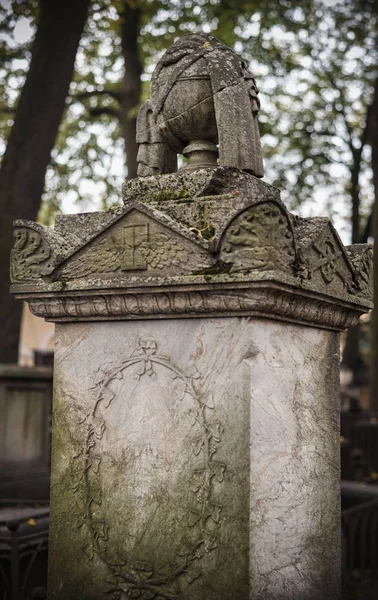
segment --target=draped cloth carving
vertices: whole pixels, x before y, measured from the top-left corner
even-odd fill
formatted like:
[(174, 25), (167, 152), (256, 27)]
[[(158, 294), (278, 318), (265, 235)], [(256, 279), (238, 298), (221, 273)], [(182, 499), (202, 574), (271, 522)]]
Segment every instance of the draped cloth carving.
[(168, 173), (176, 170), (176, 155), (183, 152), (186, 145), (196, 140), (207, 140), (219, 145), (219, 165), (243, 169), (258, 177), (264, 176), (257, 116), (259, 108), (258, 91), (255, 81), (243, 60), (222, 42), (213, 36), (204, 34), (186, 35), (179, 40), (165, 53), (155, 69), (151, 83), (151, 99), (142, 105), (137, 121), (138, 163), (138, 175), (143, 176)]

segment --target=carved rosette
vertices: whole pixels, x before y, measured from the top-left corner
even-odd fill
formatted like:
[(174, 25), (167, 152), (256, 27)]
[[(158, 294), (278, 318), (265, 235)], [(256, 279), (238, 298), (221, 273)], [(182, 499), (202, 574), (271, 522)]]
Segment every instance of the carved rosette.
[[(235, 169), (218, 169), (211, 175), (205, 173), (171, 176), (167, 179), (152, 178), (149, 204), (128, 200), (125, 208), (107, 212), (59, 217), (54, 229), (24, 221), (16, 221), (15, 244), (11, 260), (12, 291), (29, 302), (34, 314), (55, 321), (181, 317), (243, 315), (259, 316), (340, 330), (356, 322), (359, 316), (372, 308), (371, 250), (366, 244), (345, 248), (329, 220), (322, 218), (300, 219), (289, 214), (274, 189), (248, 174)], [(147, 195), (146, 186), (133, 184), (137, 199)], [(207, 195), (191, 198), (198, 190)], [(157, 210), (165, 203), (167, 211)], [(236, 209), (229, 208), (233, 201)]]

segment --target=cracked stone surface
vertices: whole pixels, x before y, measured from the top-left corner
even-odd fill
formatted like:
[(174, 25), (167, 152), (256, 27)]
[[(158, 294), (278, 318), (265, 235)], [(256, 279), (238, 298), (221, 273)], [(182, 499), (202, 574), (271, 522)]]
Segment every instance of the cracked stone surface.
[[(11, 254), (11, 292), (28, 303), (33, 314), (56, 323), (49, 582), (49, 600), (340, 600), (339, 395), (339, 331), (347, 329), (372, 308), (372, 248), (363, 244), (345, 247), (329, 219), (292, 216), (281, 200), (279, 191), (264, 181), (258, 124), (258, 89), (244, 62), (213, 35), (185, 35), (160, 59), (151, 82), (151, 98), (141, 106), (137, 126), (139, 177), (123, 185), (123, 206), (99, 213), (58, 216), (54, 228), (23, 220), (14, 222), (14, 247)], [(176, 173), (178, 152), (188, 157), (188, 166)]]
[(296, 325), (235, 317), (188, 320), (58, 324), (56, 333), (54, 423), (52, 471), (52, 510), (49, 597), (55, 600), (74, 600), (134, 597), (177, 600), (339, 600), (339, 542), (338, 341), (338, 334)]

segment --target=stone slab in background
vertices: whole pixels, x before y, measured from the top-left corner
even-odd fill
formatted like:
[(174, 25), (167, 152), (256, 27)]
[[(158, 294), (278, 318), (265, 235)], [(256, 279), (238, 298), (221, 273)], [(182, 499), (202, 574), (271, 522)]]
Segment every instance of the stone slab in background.
[(50, 427), (52, 396), (52, 368), (46, 367), (21, 367), (14, 365), (0, 365), (0, 498), (49, 499), (50, 453)]

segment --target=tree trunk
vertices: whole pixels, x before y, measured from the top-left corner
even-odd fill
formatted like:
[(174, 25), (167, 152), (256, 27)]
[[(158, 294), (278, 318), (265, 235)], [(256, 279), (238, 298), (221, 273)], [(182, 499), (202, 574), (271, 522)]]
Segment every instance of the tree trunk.
[(374, 297), (375, 309), (373, 310), (371, 322), (371, 382), (370, 407), (372, 411), (378, 412), (378, 249), (378, 153), (378, 78), (375, 84), (373, 103), (370, 108), (369, 115), (369, 139), (372, 150), (372, 165), (375, 196), (372, 233), (374, 240), (374, 261), (373, 265), (374, 287)]
[[(362, 358), (360, 350), (360, 325), (359, 323), (347, 331), (346, 337), (346, 341), (342, 357), (342, 364), (348, 367), (353, 373), (353, 383), (358, 384), (365, 376), (367, 368)], [(360, 191), (359, 180), (361, 165), (363, 142), (361, 139), (361, 148), (357, 150), (351, 149), (353, 156), (353, 165), (351, 169), (350, 191), (352, 208), (352, 217), (351, 221), (352, 229), (352, 244), (361, 243), (360, 220)]]
[(138, 40), (140, 29), (140, 9), (131, 6), (131, 3), (125, 0), (123, 12), (121, 16), (121, 28), (122, 50), (125, 68), (121, 96), (120, 125), (125, 144), (126, 161), (127, 171), (127, 178), (130, 179), (137, 176), (137, 154), (136, 131), (136, 123), (137, 113), (141, 97), (141, 83), (142, 65), (139, 57)]
[(2, 338), (0, 349), (0, 362), (17, 362), (22, 304), (9, 294), (9, 254), (13, 244), (12, 231), (12, 223), (15, 219), (22, 218), (36, 221), (44, 187), (45, 174), (65, 107), (65, 102), (73, 73), (76, 53), (86, 19), (90, 0), (41, 0), (39, 24), (33, 44), (30, 68), (18, 104), (14, 121), (0, 171), (0, 209), (1, 219), (0, 242), (0, 323)]
[(360, 174), (362, 153), (362, 148), (360, 152), (360, 150), (354, 152), (354, 162), (353, 166), (351, 170), (351, 177), (350, 188), (352, 207), (352, 244), (359, 243), (361, 242), (360, 237), (360, 195), (359, 178)]
[(353, 374), (352, 382), (351, 385), (356, 386), (366, 385), (369, 374), (369, 367), (365, 364), (360, 351), (360, 332), (361, 328), (359, 323), (352, 327), (347, 331), (345, 344), (342, 356), (342, 360), (341, 364), (351, 370)]

